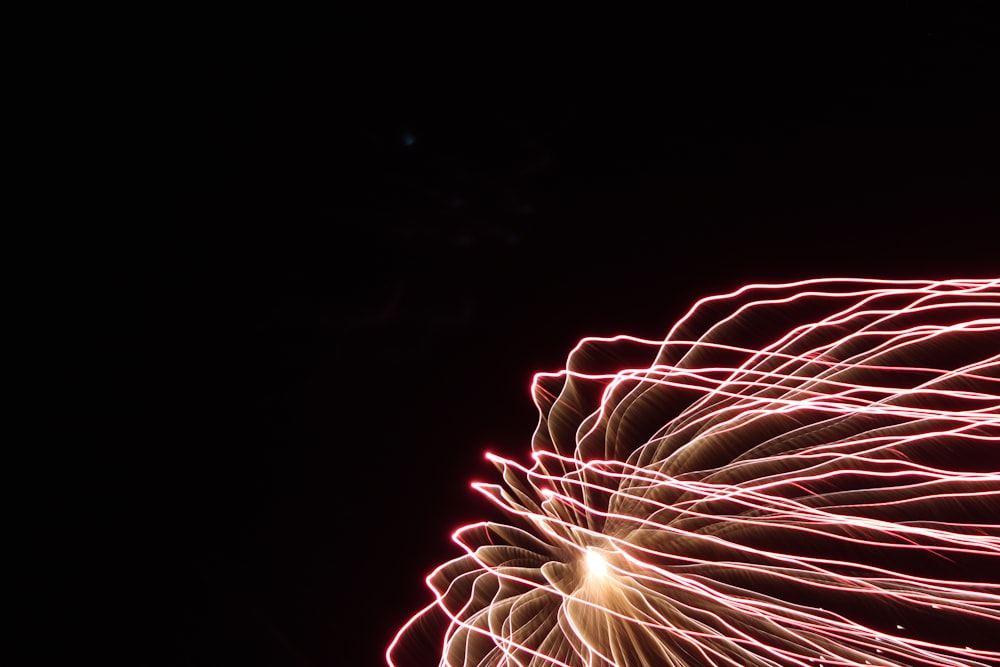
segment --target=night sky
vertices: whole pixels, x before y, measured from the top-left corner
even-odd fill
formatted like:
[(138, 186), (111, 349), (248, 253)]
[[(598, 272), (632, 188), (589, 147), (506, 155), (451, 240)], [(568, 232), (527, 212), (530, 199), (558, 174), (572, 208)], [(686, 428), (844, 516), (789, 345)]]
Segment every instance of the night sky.
[(170, 47), (162, 100), (170, 219), (148, 235), (140, 310), (147, 334), (141, 413), (121, 489), (130, 546), (120, 557), (130, 590), (124, 633), (138, 641), (133, 664), (208, 665), (376, 665), (396, 628), (429, 599), (422, 580), (428, 570), (458, 553), (448, 536), (461, 523), (493, 515), (467, 484), (494, 477), (482, 454), (488, 449), (523, 459), (537, 418), (527, 389), (534, 371), (560, 369), (570, 348), (583, 336), (625, 333), (658, 338), (696, 299), (751, 282), (843, 275), (870, 277), (981, 277), (997, 273), (999, 105), (991, 94), (998, 72), (998, 31), (977, 11), (912, 14), (901, 9), (897, 16), (836, 15), (574, 18), (542, 25), (527, 17), (467, 20), (459, 30), (431, 21), (333, 21), (307, 34), (211, 31)]

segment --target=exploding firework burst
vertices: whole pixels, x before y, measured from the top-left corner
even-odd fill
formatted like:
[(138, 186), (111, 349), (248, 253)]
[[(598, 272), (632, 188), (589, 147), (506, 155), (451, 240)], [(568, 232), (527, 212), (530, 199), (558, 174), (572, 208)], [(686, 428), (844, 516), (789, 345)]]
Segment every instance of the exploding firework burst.
[(622, 336), (583, 339), (570, 354), (565, 371), (536, 374), (532, 392), (540, 414), (529, 465), (488, 454), (502, 474), (502, 484), (473, 484), (510, 517), (509, 525), (485, 522), (460, 527), (452, 537), (465, 554), (435, 569), (426, 579), (436, 599), (402, 628), (386, 651), (391, 665), (428, 615), (443, 615), (447, 627), (435, 663), (452, 666), (725, 666), (1000, 665), (1000, 280), (903, 281), (833, 279), (748, 287), (698, 302), (661, 341)]

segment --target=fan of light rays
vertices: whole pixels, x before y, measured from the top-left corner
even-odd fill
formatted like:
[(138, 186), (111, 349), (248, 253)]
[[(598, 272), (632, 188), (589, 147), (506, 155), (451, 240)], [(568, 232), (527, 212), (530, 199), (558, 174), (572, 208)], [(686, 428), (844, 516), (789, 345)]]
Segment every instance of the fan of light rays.
[(571, 351), (564, 371), (536, 374), (532, 392), (541, 417), (524, 462), (488, 455), (503, 476), (497, 483), (473, 485), (510, 517), (507, 524), (483, 522), (461, 527), (452, 535), (463, 554), (433, 571), (426, 580), (435, 598), (399, 631), (385, 653), (389, 664), (402, 666), (413, 655), (405, 647), (433, 614), (445, 619), (438, 653), (419, 663), (469, 667), (731, 666), (1000, 665), (1000, 279), (909, 281), (828, 279), (753, 286), (699, 301), (660, 341), (621, 336), (584, 339)]

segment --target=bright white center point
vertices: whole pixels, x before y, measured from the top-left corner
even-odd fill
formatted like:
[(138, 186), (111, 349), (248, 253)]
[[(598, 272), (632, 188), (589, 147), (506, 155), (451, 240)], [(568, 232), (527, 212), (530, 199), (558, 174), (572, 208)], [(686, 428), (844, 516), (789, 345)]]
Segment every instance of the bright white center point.
[(603, 576), (607, 574), (608, 566), (604, 558), (598, 553), (592, 550), (588, 550), (586, 557), (586, 563), (590, 573), (595, 576)]

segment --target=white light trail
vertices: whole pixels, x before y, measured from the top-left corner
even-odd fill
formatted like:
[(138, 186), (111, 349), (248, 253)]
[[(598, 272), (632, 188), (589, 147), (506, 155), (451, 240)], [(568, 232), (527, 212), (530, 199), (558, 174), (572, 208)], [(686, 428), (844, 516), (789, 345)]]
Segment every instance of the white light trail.
[[(426, 579), (435, 599), (401, 629), (385, 652), (389, 665), (403, 665), (403, 645), (418, 631), (418, 619), (438, 614), (448, 623), (439, 654), (424, 662), (453, 667), (729, 666), (738, 667), (903, 665), (945, 667), (1000, 665), (1000, 279), (905, 281), (840, 278), (748, 287), (699, 301), (660, 341), (620, 336), (584, 339), (572, 350), (564, 370), (536, 374), (531, 390), (541, 418), (532, 440), (530, 465), (488, 453), (501, 475), (499, 482), (473, 485), (510, 517), (508, 524), (482, 522), (460, 527), (452, 537), (464, 554), (434, 570)], [(630, 360), (619, 368), (607, 360)]]

